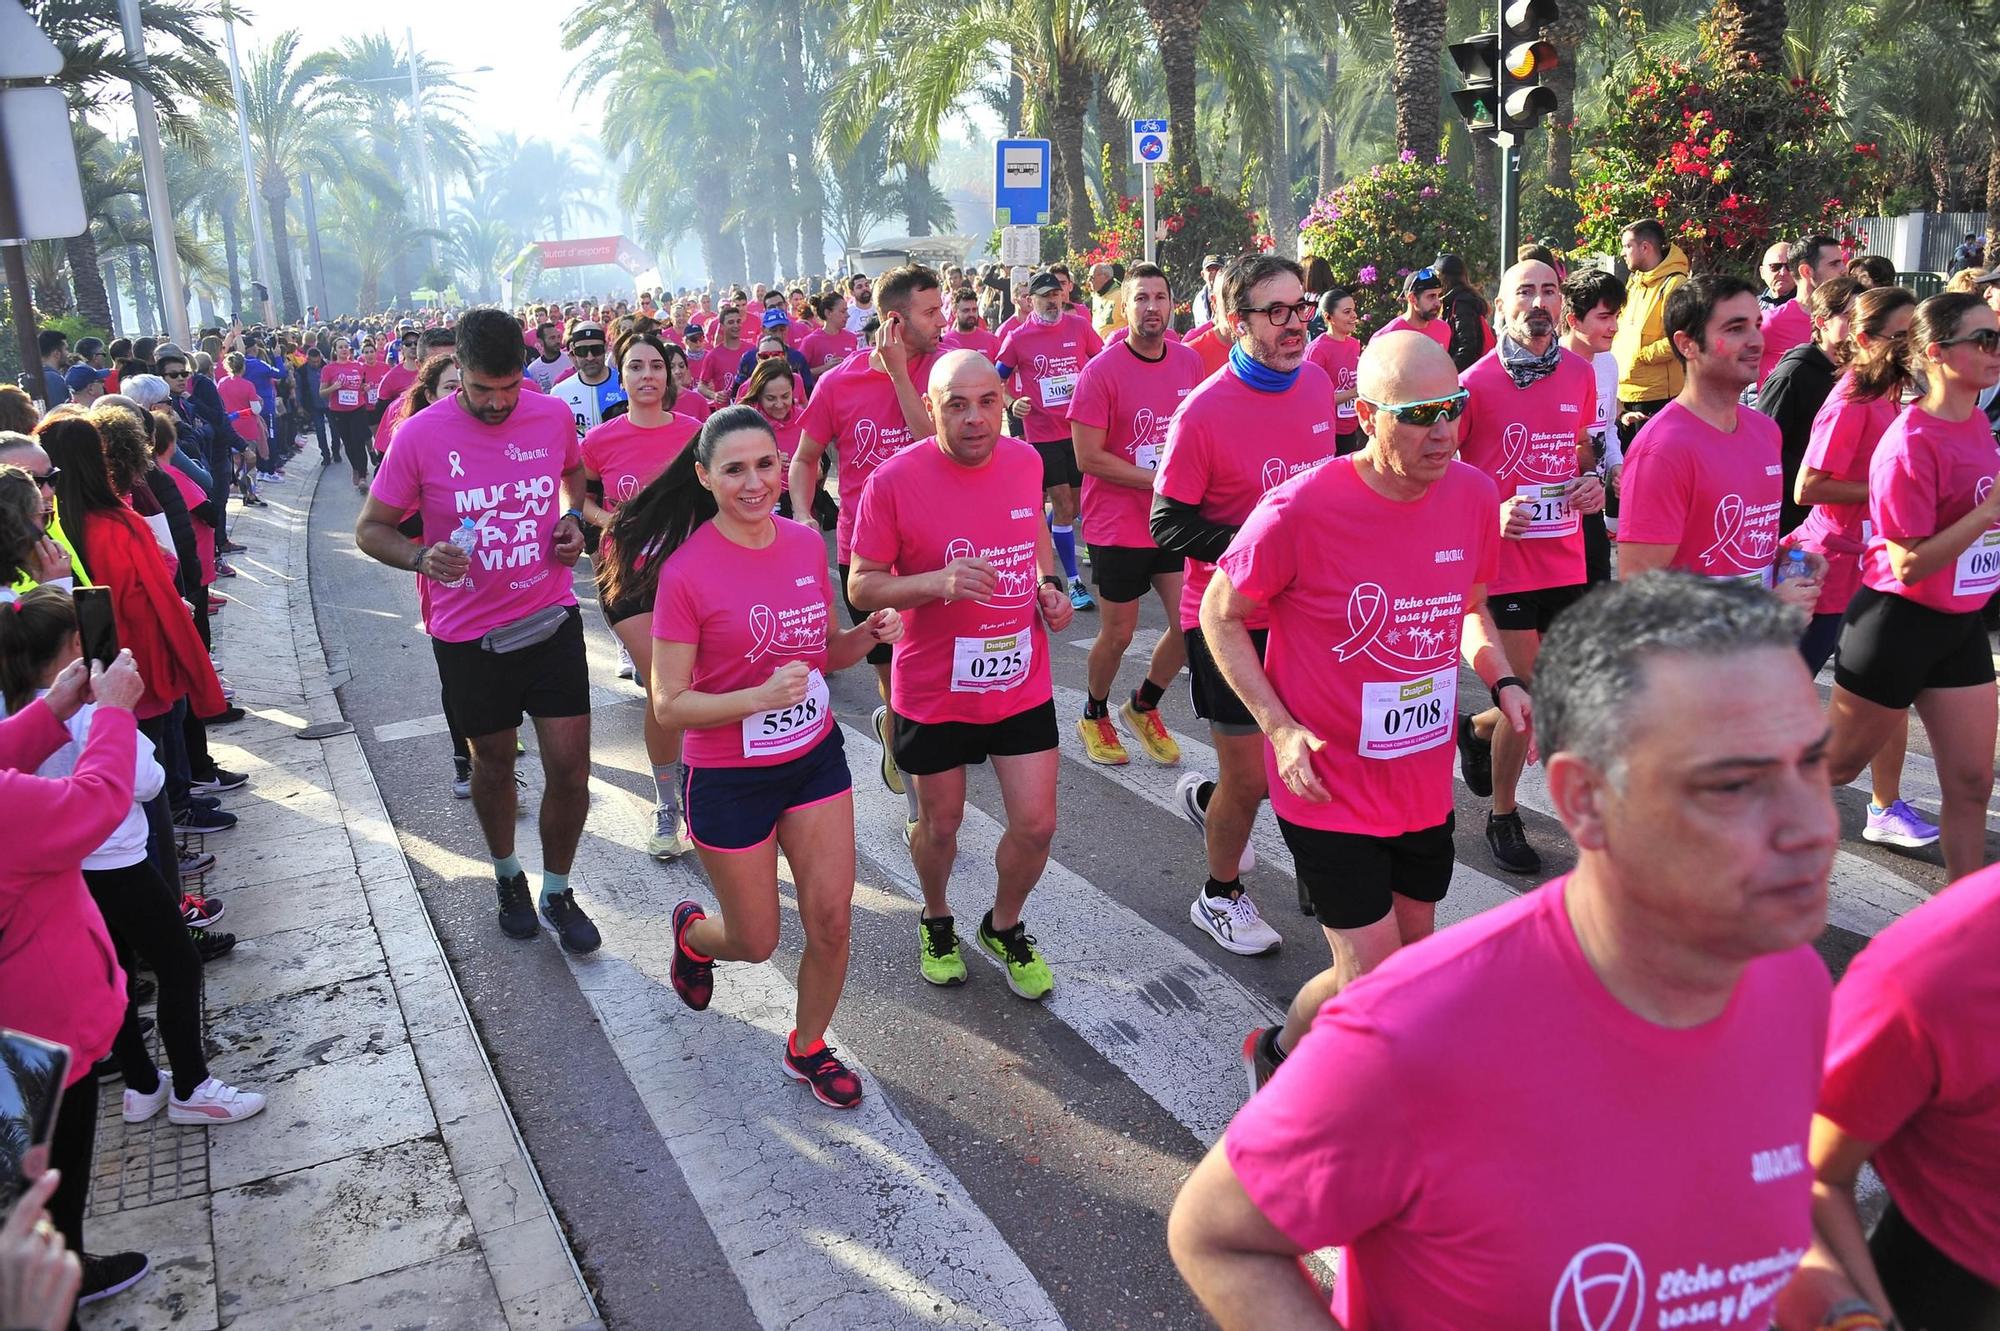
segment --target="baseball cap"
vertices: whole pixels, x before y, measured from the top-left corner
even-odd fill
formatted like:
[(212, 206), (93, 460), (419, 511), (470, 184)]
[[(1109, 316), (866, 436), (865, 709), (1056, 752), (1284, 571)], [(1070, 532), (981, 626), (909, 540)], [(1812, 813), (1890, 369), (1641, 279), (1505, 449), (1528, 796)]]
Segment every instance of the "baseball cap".
[(65, 384), (71, 392), (75, 392), (92, 383), (101, 383), (109, 377), (111, 371), (96, 369), (86, 364), (78, 364), (69, 368), (64, 375)]
[(606, 333), (602, 324), (592, 321), (584, 321), (571, 326), (568, 337), (568, 344), (573, 346), (579, 341), (594, 340), (600, 342), (606, 341)]
[(1404, 279), (1402, 290), (1405, 297), (1423, 290), (1442, 289), (1442, 280), (1435, 268), (1425, 267), (1409, 273)]
[(765, 329), (788, 327), (791, 321), (783, 308), (770, 308), (763, 311), (761, 321)]
[(1029, 284), (1029, 293), (1033, 295), (1054, 294), (1062, 291), (1062, 281), (1054, 272), (1042, 272), (1033, 277)]
[(1224, 266), (1224, 261), (1220, 255), (1211, 253), (1204, 256), (1202, 263), (1202, 269), (1218, 268)]

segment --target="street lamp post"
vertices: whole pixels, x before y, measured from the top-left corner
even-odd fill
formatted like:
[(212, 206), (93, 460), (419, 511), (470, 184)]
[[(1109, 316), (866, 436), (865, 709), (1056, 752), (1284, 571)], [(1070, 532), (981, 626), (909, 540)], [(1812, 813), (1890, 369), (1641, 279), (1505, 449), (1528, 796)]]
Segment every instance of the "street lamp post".
[[(174, 221), (167, 185), (156, 107), (152, 96), (137, 79), (130, 83), (144, 174), (145, 198), (151, 225), (156, 275), (160, 283), (170, 336), (184, 348), (191, 346), (186, 297), (175, 240)], [(120, 0), (119, 6), (126, 56), (140, 69), (149, 68), (138, 0)]]
[[(256, 269), (263, 274), (264, 297), (257, 303), (266, 324), (276, 324), (272, 308), (272, 290), (276, 275), (258, 204), (258, 191), (245, 109), (245, 101), (233, 21), (225, 21), (225, 34), (245, 190), (245, 202), (250, 221)], [(254, 302), (258, 283), (253, 271), (251, 288)]]

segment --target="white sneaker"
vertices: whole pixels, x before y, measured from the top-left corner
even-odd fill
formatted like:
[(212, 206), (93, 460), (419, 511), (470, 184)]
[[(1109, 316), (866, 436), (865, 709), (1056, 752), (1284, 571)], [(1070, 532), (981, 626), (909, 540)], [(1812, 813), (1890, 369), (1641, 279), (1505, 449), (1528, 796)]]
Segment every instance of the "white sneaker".
[(627, 649), (621, 642), (617, 647), (619, 664), (617, 673), (619, 678), (627, 680), (635, 680), (635, 665)]
[(166, 1104), (172, 1088), (169, 1079), (163, 1073), (155, 1092), (149, 1095), (140, 1093), (128, 1088), (123, 1091), (122, 1117), (124, 1122), (134, 1124), (146, 1122), (155, 1116)]
[(1190, 919), (1225, 950), (1239, 955), (1254, 956), (1277, 951), (1282, 946), (1282, 937), (1261, 916), (1247, 892), (1239, 890), (1233, 898), (1221, 900), (1211, 898), (1200, 890), (1190, 907)]
[(665, 805), (655, 805), (655, 828), (647, 843), (647, 853), (657, 860), (666, 861), (683, 855), (693, 849), (693, 843), (686, 833), (684, 820), (679, 810)]
[(218, 1125), (236, 1122), (254, 1116), (265, 1107), (266, 1097), (259, 1093), (243, 1091), (225, 1084), (211, 1075), (185, 1100), (170, 1096), (167, 1107), (168, 1122), (176, 1124), (193, 1125)]
[[(1182, 816), (1206, 833), (1205, 811), (1199, 800), (1199, 786), (1212, 779), (1203, 773), (1191, 771), (1184, 774), (1176, 784), (1176, 794), (1179, 798)], [(1253, 869), (1256, 864), (1255, 848), (1247, 839), (1238, 861), (1239, 875)]]

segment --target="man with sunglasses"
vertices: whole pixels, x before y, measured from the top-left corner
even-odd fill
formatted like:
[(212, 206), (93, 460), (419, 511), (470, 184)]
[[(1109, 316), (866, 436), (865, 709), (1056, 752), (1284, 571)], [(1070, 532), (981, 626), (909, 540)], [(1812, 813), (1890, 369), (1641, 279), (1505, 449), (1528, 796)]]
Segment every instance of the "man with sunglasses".
[(1452, 336), (1450, 324), (1441, 317), (1444, 279), (1435, 268), (1427, 267), (1409, 273), (1404, 280), (1402, 292), (1405, 303), (1405, 312), (1386, 323), (1377, 335), (1401, 331), (1415, 331), (1424, 334), (1448, 350)]
[(605, 326), (594, 321), (581, 321), (572, 326), (569, 337), (569, 354), (575, 366), (575, 374), (555, 382), (552, 395), (570, 407), (579, 441), (591, 429), (602, 423), (607, 410), (627, 399), (615, 367), (609, 361)]
[[(1497, 345), (1462, 374), (1459, 383), (1470, 395), (1458, 429), (1462, 459), (1486, 473), (1499, 486), (1502, 540), (1497, 571), (1488, 586), (1492, 614), (1508, 659), (1523, 679), (1530, 679), (1543, 634), (1589, 587), (1581, 515), (1602, 511), (1605, 490), (1594, 469), (1588, 430), (1595, 416), (1596, 380), (1591, 364), (1561, 346), (1556, 335), (1563, 312), (1563, 292), (1554, 268), (1537, 261), (1517, 263), (1502, 276), (1499, 293), (1503, 328)], [(1466, 784), (1475, 795), (1492, 798), (1484, 835), (1497, 864), (1513, 874), (1540, 871), (1540, 856), (1529, 843), (1514, 799), (1527, 754), (1529, 737), (1513, 729), (1496, 705), (1457, 720), (1456, 743)]]
[[(1259, 502), (1222, 557), (1201, 603), (1201, 629), (1220, 670), (1264, 736), (1260, 754), (1275, 814), (1336, 963), (1300, 990), (1283, 1029), (1259, 1029), (1245, 1043), (1246, 1066), (1260, 1085), (1302, 1038), (1322, 1003), (1402, 947), (1430, 935), (1454, 866), (1452, 743), (1461, 659), (1477, 673), (1510, 726), (1526, 738), (1532, 731), (1527, 689), (1513, 672), (1486, 600), (1503, 544), (1498, 491), (1485, 471), (1457, 459), (1459, 419), (1469, 398), (1445, 349), (1408, 331), (1375, 336), (1360, 362), (1357, 412), (1365, 446), (1278, 487)], [(1257, 625), (1269, 625), (1265, 645), (1252, 639)]]
[(1792, 299), (1762, 313), (1764, 344), (1757, 382), (1760, 387), (1786, 352), (1811, 340), (1813, 335), (1811, 304), (1813, 294), (1819, 285), (1845, 274), (1848, 260), (1839, 243), (1829, 236), (1815, 235), (1804, 239), (1791, 254), (1790, 263), (1796, 292)]
[[(1194, 711), (1209, 722), (1220, 767), (1213, 781), (1189, 771), (1177, 786), (1183, 814), (1204, 832), (1208, 879), (1189, 908), (1192, 920), (1226, 949), (1236, 939), (1257, 938), (1274, 948), (1276, 936), (1244, 891), (1239, 875), (1255, 864), (1249, 845), (1251, 824), (1266, 793), (1264, 744), (1254, 715), (1229, 684), (1205, 641), (1199, 608), (1218, 561), (1262, 495), (1336, 454), (1332, 382), (1318, 365), (1305, 362), (1306, 324), (1317, 306), (1305, 296), (1301, 266), (1281, 257), (1250, 253), (1232, 260), (1220, 278), (1218, 317), (1230, 330), (1229, 360), (1186, 398), (1168, 427), (1163, 458), (1156, 474), (1148, 527), (1159, 548), (1188, 558), (1178, 618), (1185, 637)], [(1246, 619), (1247, 639), (1261, 652), (1269, 619), (1259, 608)]]
[(1791, 271), (1789, 242), (1777, 241), (1767, 248), (1760, 263), (1759, 275), (1767, 284), (1758, 297), (1760, 308), (1766, 315), (1793, 299), (1796, 289), (1796, 283)]

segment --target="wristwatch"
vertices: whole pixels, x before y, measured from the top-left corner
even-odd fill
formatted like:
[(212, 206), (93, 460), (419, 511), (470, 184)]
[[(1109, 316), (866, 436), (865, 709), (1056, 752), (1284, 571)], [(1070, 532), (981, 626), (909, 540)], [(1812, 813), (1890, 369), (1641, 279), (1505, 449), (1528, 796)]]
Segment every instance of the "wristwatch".
[(1511, 675), (1496, 679), (1490, 687), (1490, 694), (1493, 704), (1496, 708), (1500, 706), (1500, 696), (1503, 690), (1510, 685), (1521, 688), (1525, 692), (1529, 691), (1525, 682), (1521, 678)]
[(428, 544), (420, 544), (416, 550), (411, 571), (423, 577), (423, 563), (430, 547)]
[(578, 508), (573, 507), (566, 510), (562, 515), (563, 518), (575, 518), (580, 528), (584, 525), (584, 520), (582, 511)]
[(1059, 592), (1067, 592), (1067, 584), (1060, 578), (1053, 575), (1043, 575), (1039, 580), (1039, 584), (1051, 587)]

